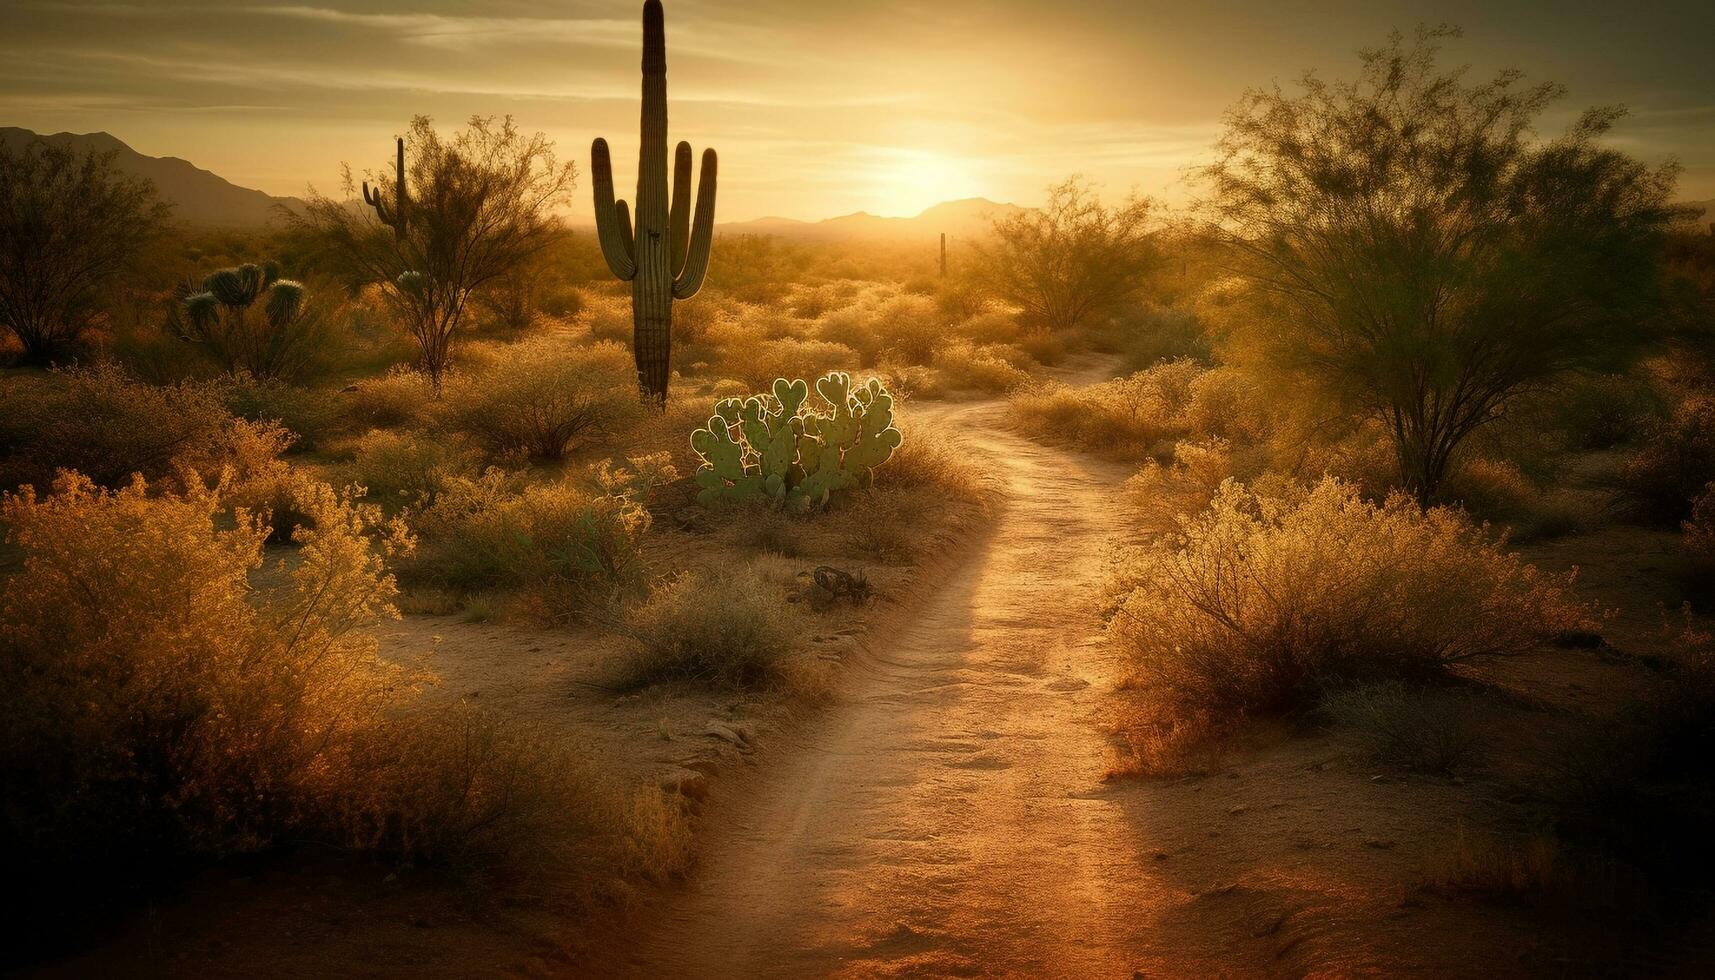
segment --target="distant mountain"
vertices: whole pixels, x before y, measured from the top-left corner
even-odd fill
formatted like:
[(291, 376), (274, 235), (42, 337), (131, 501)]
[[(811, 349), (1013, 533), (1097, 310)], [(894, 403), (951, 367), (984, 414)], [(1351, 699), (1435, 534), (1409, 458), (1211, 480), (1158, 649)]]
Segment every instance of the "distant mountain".
[(863, 212), (812, 222), (776, 217), (767, 217), (750, 221), (717, 225), (717, 231), (728, 234), (759, 234), (807, 240), (877, 240), (937, 237), (942, 233), (959, 239), (986, 234), (993, 220), (1026, 210), (1015, 205), (998, 203), (978, 198), (941, 203), (931, 207), (914, 217), (882, 217)]
[(281, 203), (293, 209), (302, 208), (303, 202), (296, 198), (278, 198), (260, 191), (241, 187), (179, 158), (144, 156), (108, 133), (74, 134), (64, 132), (40, 137), (28, 129), (0, 126), (0, 142), (14, 146), (38, 138), (57, 145), (69, 145), (77, 152), (117, 151), (115, 164), (123, 173), (152, 180), (161, 199), (173, 207), (174, 217), (190, 225), (250, 228), (276, 223), (280, 220), (274, 206)]

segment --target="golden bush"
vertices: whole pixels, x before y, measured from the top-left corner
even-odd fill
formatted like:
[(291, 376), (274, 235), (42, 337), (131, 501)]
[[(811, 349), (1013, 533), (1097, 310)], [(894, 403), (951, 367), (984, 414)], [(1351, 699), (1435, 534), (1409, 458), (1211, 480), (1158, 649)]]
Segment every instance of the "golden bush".
[(1436, 507), (1425, 512), (1399, 495), (1379, 505), (1363, 499), (1355, 487), (1330, 478), (1296, 494), (1268, 498), (1230, 481), (1223, 485), (1208, 509), (1184, 524), (1180, 531), (1125, 560), (1113, 584), (1112, 635), (1150, 688), (1172, 708), (1212, 712), (1217, 717), (1298, 709), (1311, 702), (1322, 684), (1334, 679), (1367, 679), (1432, 672), (1474, 656), (1520, 652), (1559, 632), (1590, 628), (1588, 611), (1569, 593), (1569, 583), (1550, 581), (1456, 511)]
[(369, 426), (392, 427), (418, 423), (434, 404), (434, 393), (427, 375), (408, 368), (394, 367), (382, 375), (359, 382), (349, 394), (348, 412), (356, 422)]
[(1030, 383), (1031, 375), (1013, 362), (1025, 358), (1018, 349), (996, 344), (975, 344), (962, 339), (954, 339), (936, 351), (932, 359), (933, 368), (939, 373), (942, 384), (950, 388), (1002, 393), (1011, 391)]
[(186, 466), (218, 471), (227, 450), (234, 422), (217, 385), (190, 381), (160, 387), (137, 380), (116, 365), (101, 363), (91, 366), (60, 369), (6, 400), (5, 432), (0, 440), (7, 482), (46, 484), (58, 469), (77, 470), (101, 486), (122, 486), (136, 473), (152, 481)]
[(518, 478), (492, 467), (480, 477), (453, 476), (445, 480), (434, 500), (412, 520), (423, 541), (408, 568), (413, 578), (458, 590), (524, 589), (548, 619), (575, 616), (588, 604), (641, 585), (645, 574), (639, 545), (652, 520), (637, 491), (587, 490), (570, 481), (521, 486)]
[(1085, 387), (1073, 387), (1055, 381), (1032, 386), (1014, 395), (1009, 406), (1015, 423), (1028, 434), (1053, 442), (1071, 444), (1083, 450), (1123, 458), (1133, 458), (1166, 450), (1164, 442), (1184, 437), (1191, 431), (1186, 412), (1192, 401), (1194, 383), (1206, 370), (1192, 361), (1169, 361), (1123, 378)]
[(496, 348), (481, 369), (455, 373), (446, 382), (438, 415), (446, 426), (466, 434), (493, 455), (557, 459), (586, 441), (607, 436), (635, 421), (643, 411), (637, 396), (635, 367), (628, 349), (610, 342), (572, 348), (559, 338), (540, 338)]
[(410, 507), (427, 505), (448, 480), (454, 477), (474, 475), (478, 465), (477, 454), (456, 437), (376, 429), (359, 439), (353, 459), (345, 471), (347, 481), (365, 488), (367, 498), (391, 512)]
[(85, 477), (67, 473), (44, 498), (29, 490), (4, 498), (3, 513), (23, 564), (7, 583), (0, 614), (0, 685), (10, 709), (0, 721), (11, 802), (5, 813), (14, 856), (44, 863), (129, 861), (131, 848), (216, 854), (262, 847), (289, 830), (331, 831), (364, 800), (370, 777), (357, 767), (356, 748), (410, 689), (412, 677), (377, 657), (372, 624), (393, 612), (394, 585), (383, 560), (410, 547), (403, 530), (322, 486), (303, 486), (296, 504), (315, 519), (296, 533), (300, 560), (252, 587), (250, 574), (260, 568), (267, 525), (243, 511), (229, 523), (221, 488), (154, 495), (140, 478), (119, 491), (102, 490)]
[(627, 629), (639, 648), (625, 668), (624, 682), (629, 686), (640, 686), (665, 680), (681, 680), (721, 687), (748, 687), (784, 679), (799, 648), (798, 633), (782, 588), (755, 565), (746, 565), (713, 574), (687, 574), (661, 586), (644, 602), (627, 613)]

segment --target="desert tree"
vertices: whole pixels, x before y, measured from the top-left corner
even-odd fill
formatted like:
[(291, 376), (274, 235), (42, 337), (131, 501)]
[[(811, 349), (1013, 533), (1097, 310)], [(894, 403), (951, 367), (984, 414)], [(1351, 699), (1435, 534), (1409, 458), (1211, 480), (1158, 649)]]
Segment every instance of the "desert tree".
[(152, 183), (117, 171), (114, 152), (79, 153), (68, 146), (33, 140), (18, 144), (0, 143), (0, 321), (15, 334), (27, 359), (44, 361), (73, 340), (99, 315), (104, 296), (168, 216), (167, 206), (158, 201)]
[(1438, 66), (1440, 42), (1458, 31), (1443, 27), (1393, 35), (1386, 46), (1363, 51), (1355, 79), (1335, 82), (1307, 73), (1293, 92), (1277, 86), (1248, 92), (1229, 112), (1215, 161), (1204, 170), (1209, 221), (1240, 300), (1227, 334), (1233, 355), (1348, 418), (1378, 418), (1392, 435), (1402, 484), (1422, 502), (1432, 500), (1465, 438), (1501, 416), (1516, 396), (1574, 369), (1614, 359), (1640, 342), (1657, 294), (1659, 242), (1676, 214), (1667, 203), (1676, 175), (1671, 165), (1653, 169), (1601, 142), (1622, 111), (1608, 107), (1588, 110), (1556, 139), (1538, 138), (1532, 125), (1565, 91), (1555, 84), (1526, 85), (1518, 71), (1503, 71), (1486, 82), (1468, 83), (1466, 70)]
[(1021, 308), (1025, 320), (1043, 330), (1068, 330), (1110, 314), (1138, 295), (1161, 260), (1151, 230), (1151, 201), (1133, 195), (1115, 207), (1106, 207), (1088, 182), (1076, 176), (1050, 187), (1043, 208), (1020, 211), (994, 220), (990, 239), (976, 247), (974, 275), (1000, 298)]
[(369, 209), (355, 205), (356, 183), (348, 166), (344, 179), (345, 201), (314, 194), (294, 224), (353, 286), (375, 286), (418, 342), (420, 366), (438, 392), (452, 358), (455, 338), (474, 297), (507, 275), (520, 269), (560, 233), (556, 210), (568, 201), (576, 179), (575, 163), (556, 163), (552, 142), (540, 133), (526, 137), (510, 119), (472, 117), (463, 131), (448, 139), (437, 132), (427, 116), (418, 116), (400, 142), (394, 175), (362, 190)]

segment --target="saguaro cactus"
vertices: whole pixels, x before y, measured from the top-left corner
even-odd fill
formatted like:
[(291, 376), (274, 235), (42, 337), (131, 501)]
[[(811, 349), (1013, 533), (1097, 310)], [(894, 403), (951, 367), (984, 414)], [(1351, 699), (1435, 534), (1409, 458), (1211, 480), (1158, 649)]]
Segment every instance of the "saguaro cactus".
[(616, 278), (633, 283), (634, 355), (643, 397), (656, 404), (666, 403), (670, 370), (672, 301), (691, 298), (700, 290), (708, 268), (716, 196), (717, 156), (713, 149), (704, 150), (693, 227), (691, 201), (692, 148), (686, 141), (676, 145), (671, 199), (669, 203), (666, 162), (667, 148), (666, 70), (663, 9), (660, 0), (647, 0), (643, 9), (642, 112), (635, 222), (623, 200), (616, 202), (609, 149), (605, 139), (595, 139), (591, 151), (596, 220), (602, 253)]
[(400, 136), (396, 141), (396, 183), (392, 205), (387, 203), (378, 185), (372, 192), (367, 180), (362, 183), (363, 200), (375, 210), (381, 223), (393, 227), (396, 239), (402, 239), (406, 230), (407, 197), (404, 158), (404, 140)]

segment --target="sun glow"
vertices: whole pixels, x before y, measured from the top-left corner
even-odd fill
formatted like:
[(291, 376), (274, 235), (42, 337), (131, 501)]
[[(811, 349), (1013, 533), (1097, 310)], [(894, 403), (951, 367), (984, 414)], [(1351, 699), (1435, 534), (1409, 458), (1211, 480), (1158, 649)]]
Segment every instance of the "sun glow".
[(982, 196), (983, 188), (977, 164), (933, 151), (901, 148), (890, 148), (881, 152), (872, 166), (872, 180), (875, 214), (905, 217), (915, 216), (933, 205), (947, 201)]

